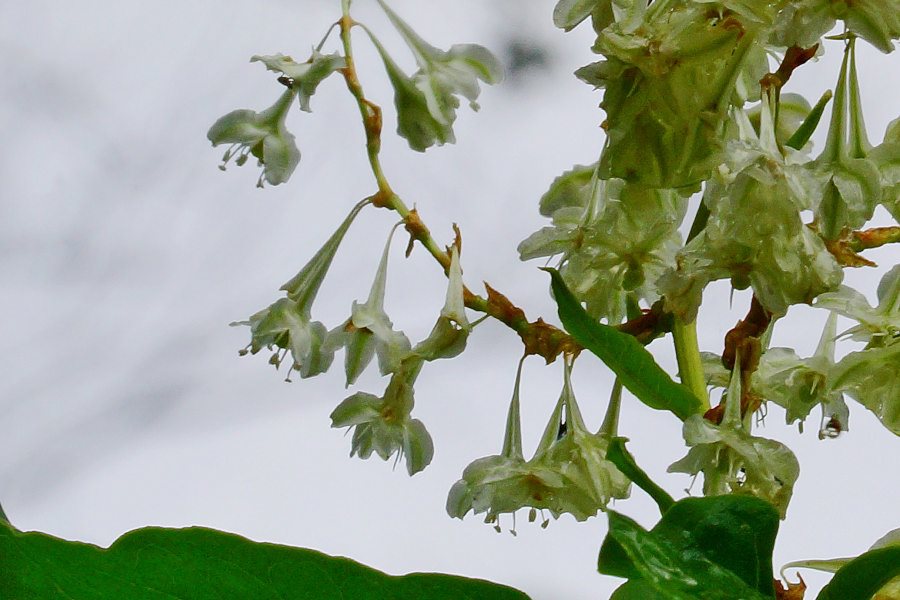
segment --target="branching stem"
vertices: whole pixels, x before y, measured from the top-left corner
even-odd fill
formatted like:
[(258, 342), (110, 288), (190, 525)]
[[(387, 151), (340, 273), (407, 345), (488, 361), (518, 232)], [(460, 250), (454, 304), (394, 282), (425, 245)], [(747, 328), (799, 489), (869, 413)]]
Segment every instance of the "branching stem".
[[(347, 67), (341, 70), (349, 91), (356, 100), (365, 129), (367, 157), (379, 190), (370, 199), (373, 205), (395, 211), (402, 219), (412, 239), (419, 242), (435, 259), (447, 273), (450, 266), (450, 255), (435, 240), (415, 209), (410, 209), (392, 189), (386, 177), (379, 157), (381, 145), (382, 113), (381, 108), (366, 98), (356, 70), (351, 35), (351, 30), (356, 24), (349, 12), (350, 0), (342, 0), (342, 17), (338, 22)], [(468, 308), (494, 317), (516, 331), (522, 339), (525, 346), (526, 354), (538, 354), (551, 363), (560, 353), (577, 354), (581, 348), (567, 333), (539, 319), (533, 322), (528, 321), (523, 311), (501, 294), (488, 287), (488, 297), (479, 296), (464, 287), (464, 301)]]

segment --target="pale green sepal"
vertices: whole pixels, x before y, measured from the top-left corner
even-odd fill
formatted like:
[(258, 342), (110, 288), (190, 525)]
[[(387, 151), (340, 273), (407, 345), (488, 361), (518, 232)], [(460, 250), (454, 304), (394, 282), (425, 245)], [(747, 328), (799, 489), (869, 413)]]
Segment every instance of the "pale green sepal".
[(556, 5), (553, 11), (553, 21), (555, 26), (568, 32), (575, 28), (583, 21), (589, 17), (595, 10), (599, 10), (601, 6), (610, 4), (610, 0), (559, 0)]
[(587, 206), (590, 200), (597, 167), (596, 163), (591, 165), (578, 165), (556, 177), (548, 189), (541, 197), (539, 203), (540, 214), (545, 217), (554, 217), (559, 209), (570, 207), (576, 207), (582, 209)]
[(520, 260), (525, 261), (536, 258), (553, 256), (559, 254), (565, 254), (577, 247), (579, 243), (578, 238), (584, 234), (583, 227), (583, 221), (584, 209), (575, 207), (564, 207), (556, 210), (553, 216), (553, 227), (544, 227), (530, 235), (517, 246)]
[[(328, 333), (325, 342), (325, 346), (329, 351), (334, 352), (343, 347), (345, 354), (344, 366), (345, 372), (345, 386), (348, 387), (354, 384), (360, 375), (370, 363), (375, 354), (375, 342), (371, 331), (354, 326), (351, 318)], [(353, 309), (357, 304), (353, 302)]]
[(868, 342), (870, 346), (882, 346), (890, 344), (900, 336), (900, 265), (896, 265), (882, 277), (877, 289), (878, 304), (877, 308), (872, 308), (865, 297), (859, 292), (847, 286), (841, 286), (837, 291), (821, 295), (816, 301), (815, 306), (826, 309), (857, 321), (859, 325), (852, 328), (843, 333), (856, 341)]
[(895, 341), (890, 345), (851, 353), (841, 359), (829, 374), (828, 389), (842, 392), (854, 399), (874, 413), (889, 431), (900, 437), (900, 341)]
[(431, 113), (427, 99), (411, 78), (406, 75), (388, 54), (380, 43), (372, 39), (381, 56), (390, 81), (394, 89), (394, 102), (397, 112), (398, 124), (397, 133), (406, 140), (412, 149), (421, 152), (436, 144), (455, 143), (455, 138), (451, 126), (446, 124), (443, 116), (439, 114), (440, 119)]
[(771, 43), (776, 46), (788, 47), (794, 45), (808, 47), (817, 42), (834, 27), (837, 20), (842, 20), (849, 31), (860, 36), (884, 53), (892, 53), (894, 46), (893, 41), (900, 37), (900, 0), (858, 0), (848, 1), (818, 0), (800, 0), (787, 3), (777, 19)]
[(361, 391), (345, 399), (331, 414), (333, 428), (349, 427), (354, 428), (351, 445), (351, 456), (357, 455), (365, 460), (375, 453), (385, 461), (394, 456), (405, 459), (408, 474), (412, 475), (424, 469), (432, 460), (434, 451), (432, 438), (420, 421), (410, 417), (414, 404), (413, 384), (421, 369), (422, 360), (412, 356), (393, 374), (383, 397), (378, 397)]
[(386, 243), (367, 301), (361, 304), (355, 301), (352, 304), (350, 320), (327, 334), (326, 346), (331, 349), (345, 348), (345, 369), (347, 377), (346, 386), (351, 385), (371, 361), (373, 354), (377, 354), (380, 372), (384, 375), (396, 372), (401, 362), (410, 352), (411, 345), (406, 335), (401, 331), (393, 331), (393, 324), (384, 310), (385, 287), (390, 246), (396, 226), (391, 232)]
[(480, 92), (479, 80), (489, 84), (495, 84), (502, 80), (503, 74), (501, 65), (491, 53), (481, 46), (470, 44), (455, 45), (445, 52), (430, 45), (420, 37), (381, 0), (378, 1), (411, 50), (419, 67), (418, 71), (409, 78), (402, 72), (380, 43), (370, 34), (383, 60), (391, 82), (395, 89), (395, 105), (398, 111), (398, 133), (407, 140), (413, 149), (423, 151), (432, 145), (455, 141), (452, 129), (459, 103), (457, 95), (465, 96), (473, 110), (479, 110), (476, 100)]
[(210, 127), (207, 136), (214, 147), (223, 144), (231, 145), (224, 155), (221, 170), (233, 157), (238, 166), (243, 165), (251, 154), (256, 158), (263, 171), (256, 185), (261, 188), (263, 179), (272, 185), (278, 185), (288, 180), (300, 161), (300, 152), (296, 145), (294, 136), (285, 128), (286, 114), (296, 93), (293, 89), (287, 89), (273, 106), (260, 113), (245, 109), (232, 111), (220, 118)]
[(451, 488), (446, 509), (452, 517), (463, 518), (470, 510), (476, 514), (487, 512), (486, 522), (494, 523), (502, 513), (514, 513), (521, 508), (531, 507), (532, 511), (529, 520), (534, 520), (536, 510), (547, 510), (555, 518), (566, 512), (580, 522), (598, 513), (614, 498), (626, 498), (629, 494), (630, 482), (605, 456), (610, 441), (606, 436), (590, 433), (586, 428), (572, 393), (569, 378), (570, 366), (566, 365), (564, 387), (533, 458), (526, 462), (521, 456), (521, 435), (519, 422), (518, 388), (519, 373), (509, 413), (503, 454), (477, 459), (465, 469), (462, 479)]
[(799, 464), (796, 457), (786, 446), (774, 440), (752, 436), (741, 416), (741, 389), (739, 369), (733, 371), (725, 402), (725, 414), (721, 425), (715, 425), (698, 414), (690, 416), (683, 424), (683, 436), (690, 449), (685, 457), (669, 466), (667, 471), (684, 473), (695, 476), (703, 472), (703, 492), (705, 496), (729, 494), (749, 494), (768, 501), (778, 509), (782, 519), (786, 516), (787, 507), (792, 495), (794, 485), (799, 475)]
[(438, 319), (428, 337), (413, 348), (412, 352), (427, 361), (452, 358), (462, 353), (466, 346), (469, 330), (459, 327), (447, 317), (442, 316)]
[[(798, 420), (803, 422), (815, 406), (822, 405), (825, 412), (823, 423), (841, 431), (849, 430), (846, 419), (841, 420), (844, 411), (840, 410), (843, 401), (840, 393), (828, 389), (826, 382), (828, 375), (834, 364), (837, 315), (833, 313), (828, 318), (815, 353), (807, 359), (800, 359), (790, 348), (771, 348), (764, 353), (753, 378), (753, 389), (767, 400), (773, 401), (786, 409), (786, 423), (790, 424)], [(823, 429), (819, 432), (826, 437), (828, 433)], [(837, 424), (831, 419), (838, 419)]]
[(355, 206), (333, 234), (303, 268), (299, 273), (279, 288), (287, 293), (288, 297), (297, 302), (299, 306), (310, 308), (339, 247), (352, 222), (368, 201), (362, 201)]
[(296, 63), (292, 57), (279, 53), (274, 55), (255, 55), (251, 58), (251, 62), (261, 61), (270, 71), (283, 73), (289, 80), (290, 87), (296, 90), (301, 110), (311, 112), (309, 102), (317, 87), (321, 82), (333, 73), (346, 67), (346, 60), (336, 52), (328, 55), (324, 55), (314, 49), (310, 58), (306, 63)]
[(462, 276), (457, 246), (453, 246), (450, 253), (451, 257), (451, 263), (448, 272), (448, 289), (444, 305), (440, 315), (428, 338), (416, 345), (412, 352), (429, 361), (445, 358), (452, 358), (464, 351), (471, 327), (465, 313)]
[(451, 263), (447, 273), (448, 281), (448, 289), (445, 299), (445, 303), (441, 311), (441, 316), (451, 320), (461, 328), (465, 329), (469, 329), (470, 325), (465, 312), (464, 292), (464, 288), (458, 248), (454, 246), (450, 250)]
[[(231, 323), (232, 326), (245, 325), (251, 327), (251, 342), (248, 348), (251, 354), (257, 354), (262, 348), (290, 350), (292, 357), (292, 369), (300, 373), (301, 378), (308, 378), (327, 371), (333, 360), (333, 351), (324, 344), (326, 329), (322, 323), (310, 320), (308, 309), (302, 307), (288, 298), (282, 298), (265, 309), (254, 314), (247, 321)], [(271, 361), (276, 367), (280, 365), (281, 359), (276, 352)]]

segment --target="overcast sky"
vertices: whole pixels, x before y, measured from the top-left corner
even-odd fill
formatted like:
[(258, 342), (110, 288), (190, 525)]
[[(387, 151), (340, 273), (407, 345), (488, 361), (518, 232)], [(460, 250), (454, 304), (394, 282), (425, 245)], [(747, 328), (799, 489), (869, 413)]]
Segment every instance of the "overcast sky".
[[(326, 81), (312, 101), (312, 115), (293, 111), (289, 121), (304, 157), (289, 184), (258, 191), (254, 166), (217, 170), (222, 151), (210, 149), (205, 132), (217, 117), (235, 108), (266, 108), (283, 89), (250, 55), (282, 52), (303, 59), (340, 11), (338, 1), (197, 2), (6, 2), (0, 9), (0, 129), (5, 133), (0, 175), (0, 307), (5, 315), (0, 365), (0, 501), (17, 527), (105, 545), (130, 529), (146, 525), (215, 527), (250, 537), (345, 555), (391, 573), (434, 570), (487, 578), (519, 587), (537, 600), (602, 598), (620, 582), (595, 574), (596, 555), (607, 525), (603, 516), (578, 524), (567, 515), (544, 530), (520, 520), (517, 537), (496, 534), (477, 517), (451, 521), (443, 510), (447, 491), (471, 460), (499, 451), (520, 345), (512, 332), (492, 322), (478, 328), (462, 358), (427, 365), (416, 387), (416, 412), (436, 441), (434, 464), (414, 478), (386, 463), (348, 458), (350, 439), (328, 425), (334, 405), (357, 389), (380, 395), (386, 383), (370, 371), (346, 392), (339, 361), (327, 376), (287, 384), (260, 356), (237, 358), (249, 332), (227, 326), (276, 300), (279, 286), (299, 269), (357, 201), (373, 192), (355, 106), (338, 78)], [(551, 0), (434, 3), (394, 0), (393, 7), (437, 47), (472, 41), (490, 46), (507, 65), (525, 54), (532, 60), (500, 87), (484, 90), (478, 115), (461, 108), (456, 128), (458, 143), (417, 155), (395, 136), (389, 91), (378, 60), (359, 37), (360, 68), (369, 96), (386, 108), (384, 162), (394, 189), (419, 211), (440, 242), (449, 243), (453, 221), (464, 233), (466, 280), (473, 286), (486, 279), (535, 316), (557, 322), (544, 274), (517, 260), (516, 243), (546, 223), (537, 214), (537, 200), (555, 176), (575, 164), (593, 162), (601, 147), (599, 95), (570, 75), (592, 59), (590, 29), (565, 35), (550, 25)], [(789, 443), (803, 468), (776, 552), (776, 567), (790, 560), (858, 554), (895, 526), (900, 487), (892, 461), (900, 445), (865, 409), (851, 403), (851, 431), (835, 441), (818, 442), (814, 414), (803, 435), (783, 425), (783, 411), (772, 406), (761, 434)], [(351, 231), (323, 288), (314, 316), (332, 327), (347, 318), (352, 300), (365, 299), (392, 216), (385, 211), (365, 211)], [(407, 261), (397, 243), (389, 271), (387, 311), (414, 341), (426, 336), (443, 301), (445, 284), (438, 267), (418, 248)], [(664, 468), (685, 453), (678, 423), (629, 399), (619, 426), (642, 465), (679, 498), (691, 481)], [(880, 56), (861, 43), (860, 70), (870, 137), (877, 143), (897, 110), (896, 58)], [(560, 391), (562, 368), (527, 360), (522, 395), (526, 448), (532, 448)], [(702, 349), (720, 352), (722, 334), (746, 312), (749, 296), (737, 292), (730, 310), (726, 285), (715, 285), (703, 314)], [(612, 380), (604, 366), (587, 355), (575, 367), (575, 392), (589, 425), (598, 427)], [(794, 345), (802, 357), (813, 352), (826, 314), (799, 307), (779, 327), (773, 345)], [(836, 79), (840, 50), (835, 41), (820, 62), (800, 69), (791, 84), (814, 100)], [(409, 71), (413, 65), (371, 0), (357, 0), (360, 19), (372, 25)], [(880, 268), (847, 275), (873, 302), (875, 282), (899, 259), (895, 248), (870, 253)], [(639, 490), (615, 508), (652, 526), (655, 509)], [(651, 346), (668, 368), (675, 366), (665, 340)]]

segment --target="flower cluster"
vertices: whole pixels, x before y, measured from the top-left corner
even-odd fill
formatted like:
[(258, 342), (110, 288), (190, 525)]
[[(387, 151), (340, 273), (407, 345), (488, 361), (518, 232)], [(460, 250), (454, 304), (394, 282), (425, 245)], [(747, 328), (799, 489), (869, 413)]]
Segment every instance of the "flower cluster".
[(716, 178), (707, 183), (703, 201), (709, 207), (710, 217), (704, 231), (679, 252), (676, 267), (660, 281), (667, 308), (692, 321), (700, 304), (702, 290), (709, 281), (730, 277), (733, 286), (740, 290), (750, 286), (763, 306), (771, 312), (782, 316), (791, 304), (811, 302), (819, 294), (835, 289), (841, 283), (843, 272), (819, 236), (802, 222), (801, 211), (811, 209), (813, 200), (822, 193), (820, 182), (800, 163), (798, 154), (784, 151), (778, 146), (774, 124), (773, 96), (769, 94), (763, 99), (759, 133), (755, 131), (743, 111), (735, 110), (738, 137), (729, 143), (731, 159), (719, 169)]
[(520, 362), (508, 415), (504, 442), (501, 454), (477, 459), (465, 469), (461, 479), (451, 488), (447, 502), (448, 515), (462, 519), (468, 512), (487, 513), (486, 522), (496, 522), (500, 514), (517, 512), (520, 508), (531, 507), (530, 520), (534, 521), (535, 511), (547, 510), (554, 518), (566, 512), (580, 522), (604, 509), (613, 498), (628, 498), (630, 482), (606, 457), (607, 447), (615, 432), (590, 433), (586, 427), (572, 391), (570, 377), (571, 364), (565, 364), (563, 389), (533, 457), (525, 461), (522, 450), (519, 395), (522, 363)]
[(471, 327), (465, 314), (461, 273), (458, 250), (454, 245), (451, 251), (451, 262), (448, 272), (448, 290), (444, 306), (430, 336), (412, 348), (405, 334), (395, 331), (383, 309), (384, 291), (389, 239), (368, 300), (364, 305), (354, 304), (354, 313), (349, 322), (328, 335), (332, 340), (326, 346), (341, 345), (345, 346), (347, 381), (348, 387), (377, 353), (382, 374), (391, 374), (391, 379), (382, 398), (361, 391), (345, 399), (331, 415), (333, 428), (353, 427), (351, 454), (369, 459), (373, 452), (385, 460), (393, 456), (405, 458), (408, 472), (411, 476), (430, 464), (433, 454), (433, 442), (424, 425), (410, 416), (414, 405), (414, 384), (425, 362), (456, 356), (463, 351)]
[(518, 245), (521, 260), (560, 255), (560, 271), (567, 284), (580, 300), (586, 303), (588, 312), (593, 316), (617, 323), (625, 316), (627, 299), (654, 302), (660, 297), (655, 283), (673, 261), (682, 240), (678, 228), (684, 217), (688, 200), (672, 190), (657, 190), (631, 184), (616, 179), (603, 181), (596, 178), (596, 165), (588, 167), (579, 166), (557, 178), (540, 201), (541, 214), (552, 218), (553, 225), (539, 230)]
[(772, 503), (784, 518), (794, 485), (799, 475), (799, 464), (793, 453), (780, 442), (750, 435), (749, 424), (744, 422), (741, 415), (741, 396), (740, 367), (733, 371), (725, 400), (726, 404), (725, 415), (720, 425), (713, 424), (699, 415), (693, 415), (684, 422), (683, 435), (690, 449), (687, 456), (669, 466), (669, 472), (679, 472), (694, 475), (704, 473), (703, 492), (706, 496), (734, 493), (755, 495)]
[[(524, 358), (519, 362), (501, 453), (472, 461), (449, 491), (446, 509), (451, 518), (480, 513), (499, 530), (500, 515), (528, 508), (530, 522), (546, 511), (555, 519), (566, 512), (581, 522), (630, 494), (630, 477), (666, 510), (673, 502), (614, 442), (623, 385), (648, 406), (669, 409), (680, 418), (688, 453), (667, 470), (702, 477), (704, 495), (745, 494), (765, 499), (784, 517), (800, 470), (795, 455), (780, 442), (753, 435), (752, 412), (764, 401), (784, 407), (787, 422), (802, 424), (817, 407), (822, 411), (819, 438), (834, 437), (849, 428), (848, 398), (866, 406), (892, 433), (900, 434), (900, 266), (892, 267), (879, 284), (877, 307), (843, 283), (843, 267), (872, 263), (855, 253), (897, 237), (894, 228), (860, 231), (881, 206), (900, 218), (900, 118), (889, 124), (881, 145), (870, 144), (865, 130), (855, 61), (858, 38), (888, 53), (900, 35), (900, 1), (777, 0), (557, 0), (553, 22), (567, 32), (589, 19), (597, 38), (592, 49), (604, 59), (577, 70), (577, 77), (603, 91), (605, 144), (596, 162), (562, 173), (540, 199), (540, 213), (552, 222), (518, 244), (520, 259), (556, 258), (553, 289), (573, 343), (543, 356), (563, 355), (563, 387), (532, 458), (524, 459), (520, 418), (520, 388)], [(304, 63), (282, 54), (255, 56), (286, 88), (268, 110), (235, 110), (216, 121), (207, 134), (214, 146), (229, 144), (222, 163), (245, 164), (252, 154), (262, 168), (258, 185), (285, 183), (297, 166), (301, 155), (285, 121), (295, 98), (304, 112), (320, 84), (333, 73), (342, 72), (363, 114), (369, 157), (379, 192), (358, 204), (305, 267), (280, 288), (286, 295), (238, 324), (250, 327), (251, 340), (241, 354), (271, 350), (271, 363), (305, 378), (326, 372), (342, 349), (346, 388), (374, 363), (387, 383), (381, 395), (355, 390), (331, 412), (331, 427), (352, 429), (350, 456), (402, 460), (412, 476), (432, 462), (435, 444), (424, 424), (414, 416), (416, 382), (425, 364), (463, 353), (472, 329), (465, 304), (505, 321), (523, 337), (527, 354), (536, 353), (525, 328), (548, 327), (543, 321), (529, 322), (515, 306), (477, 297), (463, 287), (459, 236), (444, 256), (388, 186), (379, 162), (381, 112), (364, 94), (354, 66), (351, 31), (359, 25), (375, 45), (393, 89), (399, 133), (416, 152), (455, 140), (453, 128), (463, 98), (476, 111), (481, 85), (500, 82), (503, 68), (483, 46), (460, 43), (445, 51), (428, 44), (382, 0), (376, 0), (413, 55), (418, 70), (408, 76), (370, 29), (350, 17), (350, 2), (345, 0), (339, 26), (345, 55), (321, 53), (329, 34)], [(358, 213), (369, 203), (397, 211), (410, 231), (447, 270), (446, 300), (429, 335), (416, 343), (394, 325), (384, 306), (393, 227), (388, 237), (365, 302), (353, 301), (347, 318), (331, 329), (311, 317), (314, 301), (341, 242)], [(752, 313), (726, 335), (724, 356), (699, 352), (694, 324), (708, 283), (728, 279), (733, 289), (753, 289)], [(618, 377), (603, 426), (593, 433), (585, 424), (572, 390), (571, 369), (581, 346), (605, 360)], [(846, 31), (826, 39), (843, 44), (844, 56), (834, 93), (827, 91), (815, 106), (784, 89), (794, 69), (823, 52), (822, 37), (839, 20)], [(803, 358), (790, 348), (768, 348), (773, 325), (801, 302), (831, 311), (815, 353)], [(626, 332), (647, 344), (645, 332), (673, 332), (682, 386), (674, 382)], [(833, 97), (826, 144), (813, 159), (811, 137)], [(709, 410), (703, 370), (709, 385), (725, 388), (720, 406)], [(836, 344), (843, 336), (866, 346), (837, 359)], [(685, 240), (682, 225), (691, 198), (701, 203)], [(838, 336), (839, 315), (858, 323)]]

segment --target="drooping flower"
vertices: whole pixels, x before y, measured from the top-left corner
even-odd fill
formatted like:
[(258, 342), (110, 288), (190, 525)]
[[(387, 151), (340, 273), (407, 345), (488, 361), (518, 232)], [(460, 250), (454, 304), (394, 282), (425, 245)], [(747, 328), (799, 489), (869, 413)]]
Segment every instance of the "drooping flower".
[(801, 432), (803, 422), (815, 406), (821, 406), (823, 411), (819, 437), (833, 437), (841, 432), (849, 430), (848, 421), (849, 411), (841, 393), (827, 388), (827, 378), (834, 365), (837, 316), (832, 313), (827, 321), (815, 353), (810, 358), (802, 359), (790, 348), (771, 348), (764, 353), (752, 378), (754, 391), (767, 400), (773, 401), (786, 409), (786, 424), (800, 420)]
[(378, 0), (386, 14), (408, 45), (419, 67), (418, 71), (409, 77), (399, 68), (380, 43), (370, 34), (382, 58), (395, 92), (395, 105), (398, 112), (398, 133), (408, 141), (412, 149), (422, 151), (435, 144), (453, 143), (455, 139), (452, 129), (459, 103), (458, 94), (468, 99), (471, 109), (478, 110), (476, 100), (480, 92), (479, 80), (489, 84), (498, 83), (502, 78), (502, 68), (494, 56), (484, 47), (473, 44), (454, 45), (449, 51), (442, 51), (428, 44), (383, 1)]
[(886, 428), (896, 435), (900, 436), (900, 341), (895, 341), (889, 345), (881, 347), (874, 347), (856, 352), (851, 352), (838, 362), (829, 374), (828, 389), (844, 393), (860, 403), (876, 415)]
[(214, 147), (223, 144), (230, 144), (223, 157), (222, 170), (233, 158), (238, 166), (245, 164), (250, 155), (254, 156), (263, 170), (257, 183), (257, 187), (263, 187), (263, 180), (275, 186), (288, 181), (300, 160), (300, 152), (296, 145), (294, 136), (285, 128), (286, 115), (297, 92), (292, 89), (287, 89), (272, 106), (261, 112), (243, 109), (233, 111), (216, 120), (206, 135)]
[(896, 265), (882, 277), (877, 289), (878, 306), (874, 308), (870, 306), (866, 298), (859, 292), (847, 286), (842, 286), (837, 291), (821, 295), (816, 301), (815, 306), (826, 309), (857, 321), (860, 324), (843, 333), (854, 340), (867, 342), (872, 347), (888, 345), (900, 339), (900, 265)]
[(308, 310), (289, 298), (281, 298), (270, 306), (252, 315), (245, 321), (231, 323), (232, 326), (245, 325), (251, 328), (251, 341), (247, 349), (252, 354), (256, 354), (263, 348), (284, 350), (284, 354), (277, 351), (269, 361), (279, 368), (285, 354), (289, 351), (292, 357), (291, 370), (299, 371), (301, 378), (308, 378), (327, 371), (333, 360), (333, 351), (323, 346), (327, 330), (322, 323), (311, 320)]
[(900, 0), (860, 0), (846, 1), (824, 0), (797, 0), (785, 4), (775, 25), (772, 41), (773, 45), (787, 47), (795, 45), (807, 48), (818, 42), (820, 37), (832, 30), (837, 20), (841, 20), (849, 31), (865, 39), (882, 52), (889, 53), (893, 51), (893, 41), (900, 37)]
[(270, 361), (278, 368), (286, 352), (290, 351), (292, 355), (291, 369), (299, 372), (302, 378), (310, 377), (327, 371), (333, 360), (334, 350), (324, 344), (327, 332), (323, 323), (311, 320), (311, 311), (315, 298), (343, 238), (356, 216), (368, 202), (364, 201), (357, 204), (324, 245), (295, 276), (281, 287), (287, 294), (287, 298), (282, 298), (267, 308), (254, 314), (247, 321), (233, 322), (232, 326), (243, 325), (251, 327), (251, 342), (242, 353), (257, 354), (262, 348), (277, 349)]
[(867, 156), (871, 148), (866, 135), (861, 111), (855, 62), (855, 40), (851, 37), (847, 42), (838, 81), (835, 90), (834, 101), (827, 139), (821, 155), (811, 163), (812, 170), (825, 181), (824, 192), (814, 208), (817, 227), (827, 240), (836, 240), (846, 228), (857, 228), (872, 218), (876, 206), (882, 198), (881, 177), (877, 164)]
[(445, 302), (437, 321), (428, 337), (413, 348), (412, 352), (427, 361), (455, 357), (464, 351), (471, 328), (465, 313), (462, 276), (459, 258), (458, 248), (454, 245), (451, 249), (451, 262), (448, 272), (448, 289)]
[(411, 418), (411, 412), (414, 406), (414, 393), (413, 386), (423, 363), (422, 359), (410, 355), (393, 374), (384, 395), (379, 397), (361, 391), (345, 399), (331, 414), (333, 428), (349, 427), (353, 429), (351, 456), (357, 455), (365, 460), (375, 453), (385, 461), (395, 455), (397, 461), (404, 458), (409, 475), (413, 475), (429, 465), (433, 457), (433, 440), (420, 420)]
[(688, 201), (673, 190), (643, 188), (617, 179), (601, 181), (596, 178), (596, 168), (577, 166), (556, 179), (541, 199), (541, 214), (552, 216), (553, 226), (543, 228), (521, 242), (518, 247), (521, 260), (560, 255), (560, 273), (578, 299), (586, 303), (588, 313), (597, 318), (605, 318), (611, 323), (620, 323), (626, 312), (626, 297), (630, 295), (646, 300), (650, 305), (659, 298), (655, 282), (674, 262), (674, 257), (681, 244), (679, 229)]
[(600, 166), (602, 179), (619, 178), (653, 188), (697, 188), (721, 160), (724, 124), (732, 101), (742, 102), (734, 93), (735, 84), (743, 71), (765, 69), (765, 54), (751, 51), (753, 39), (770, 15), (770, 7), (766, 7), (760, 19), (733, 11), (710, 10), (700, 2), (667, 4), (659, 8), (650, 5), (636, 22), (630, 18), (612, 23), (599, 33), (594, 49), (605, 56), (605, 60), (583, 68), (576, 73), (583, 80), (605, 90), (601, 106), (607, 114), (608, 151), (604, 152)]
[(686, 442), (690, 449), (685, 457), (669, 466), (668, 471), (695, 475), (703, 473), (703, 493), (707, 496), (727, 494), (749, 494), (772, 502), (784, 519), (794, 486), (799, 474), (799, 464), (795, 456), (786, 446), (774, 440), (751, 436), (749, 426), (742, 422), (740, 368), (736, 367), (733, 372), (727, 395), (725, 415), (720, 425), (713, 424), (699, 415), (692, 415), (684, 422), (683, 433)]
[(468, 512), (487, 513), (486, 522), (495, 522), (501, 513), (515, 513), (519, 508), (531, 507), (531, 521), (536, 510), (546, 510), (555, 517), (567, 512), (580, 522), (604, 509), (611, 499), (628, 497), (630, 482), (605, 456), (610, 437), (605, 434), (590, 434), (586, 428), (572, 393), (569, 377), (570, 365), (566, 364), (564, 387), (533, 458), (525, 462), (522, 452), (519, 400), (521, 361), (507, 420), (506, 433), (501, 454), (478, 459), (465, 468), (462, 478), (450, 489), (446, 510), (451, 517), (463, 518)]
[(410, 343), (404, 332), (393, 330), (393, 323), (384, 311), (384, 303), (387, 268), (390, 246), (396, 226), (392, 231), (385, 246), (368, 299), (365, 303), (352, 302), (351, 317), (344, 323), (328, 333), (325, 347), (332, 351), (342, 347), (345, 349), (346, 386), (352, 385), (377, 353), (380, 371), (384, 375), (395, 372), (411, 349)]
[(693, 320), (700, 303), (702, 290), (708, 282), (729, 277), (734, 288), (741, 289), (751, 286), (760, 303), (774, 315), (783, 315), (791, 304), (812, 302), (819, 294), (838, 288), (844, 273), (818, 235), (803, 223), (800, 211), (812, 208), (811, 199), (821, 195), (821, 185), (808, 171), (795, 162), (795, 153), (778, 148), (774, 126), (774, 98), (771, 94), (764, 98), (760, 121), (760, 130), (757, 134), (742, 111), (734, 111), (740, 137), (729, 144), (729, 161), (721, 166), (715, 178), (708, 183), (702, 200), (710, 208), (710, 217), (704, 230), (681, 250), (676, 259), (677, 267), (664, 275), (658, 283), (666, 299), (666, 308), (688, 320)]
[(303, 63), (298, 63), (291, 57), (280, 53), (273, 55), (255, 55), (251, 58), (251, 62), (261, 61), (270, 71), (283, 73), (287, 79), (285, 83), (291, 88), (296, 90), (301, 110), (311, 112), (309, 102), (317, 87), (323, 80), (338, 70), (346, 67), (346, 59), (337, 53), (324, 55), (314, 49), (309, 60)]

